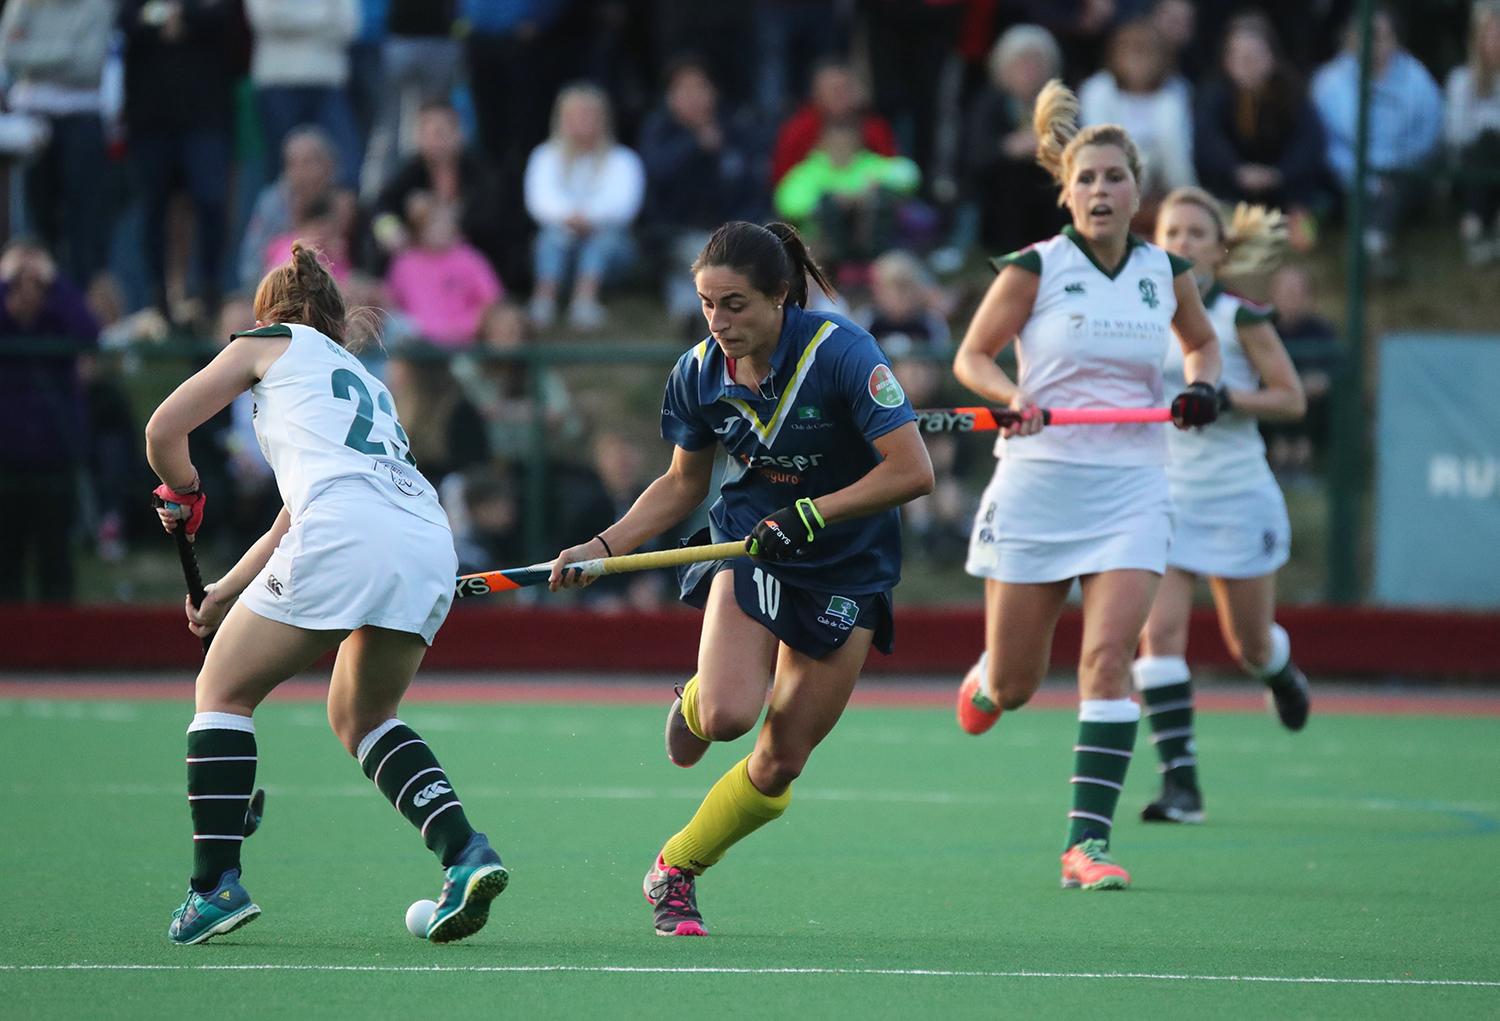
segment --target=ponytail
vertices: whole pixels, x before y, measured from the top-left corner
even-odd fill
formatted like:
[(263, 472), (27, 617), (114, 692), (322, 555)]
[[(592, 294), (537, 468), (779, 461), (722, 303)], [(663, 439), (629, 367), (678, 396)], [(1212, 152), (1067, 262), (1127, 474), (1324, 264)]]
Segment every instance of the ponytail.
[(1220, 271), (1227, 275), (1246, 275), (1268, 272), (1280, 263), (1288, 247), (1288, 226), (1281, 210), (1240, 202), (1234, 209), (1225, 238), (1225, 246), (1230, 254)]
[(1087, 145), (1112, 145), (1121, 149), (1138, 188), (1143, 178), (1143, 164), (1138, 149), (1130, 135), (1123, 127), (1113, 124), (1094, 125), (1079, 129), (1080, 104), (1076, 94), (1058, 78), (1047, 81), (1037, 98), (1033, 115), (1033, 131), (1037, 135), (1036, 162), (1053, 178), (1060, 190), (1058, 205), (1065, 205), (1073, 163), (1079, 150)]
[(773, 296), (786, 288), (786, 303), (804, 307), (808, 298), (807, 279), (811, 279), (828, 298), (836, 298), (836, 292), (823, 270), (814, 259), (796, 228), (785, 222), (773, 222), (763, 227), (746, 221), (731, 221), (717, 229), (694, 261), (690, 271), (695, 274), (709, 266), (721, 266), (743, 274), (758, 291)]
[(1053, 78), (1046, 83), (1037, 97), (1033, 113), (1033, 129), (1037, 138), (1036, 161), (1054, 180), (1059, 186), (1066, 186), (1064, 155), (1071, 141), (1078, 135), (1079, 99), (1061, 80)]
[(1240, 202), (1226, 219), (1223, 205), (1206, 190), (1192, 185), (1176, 188), (1165, 197), (1160, 208), (1160, 213), (1177, 204), (1189, 204), (1204, 210), (1212, 220), (1227, 254), (1218, 271), (1219, 275), (1230, 277), (1268, 272), (1280, 262), (1288, 246), (1288, 229), (1282, 211)]
[(257, 320), (266, 323), (290, 323), (310, 326), (349, 350), (357, 352), (370, 341), (379, 342), (379, 314), (372, 309), (347, 310), (343, 296), (316, 249), (299, 240), (293, 242), (289, 260), (268, 271), (258, 286), (254, 300), (254, 313)]

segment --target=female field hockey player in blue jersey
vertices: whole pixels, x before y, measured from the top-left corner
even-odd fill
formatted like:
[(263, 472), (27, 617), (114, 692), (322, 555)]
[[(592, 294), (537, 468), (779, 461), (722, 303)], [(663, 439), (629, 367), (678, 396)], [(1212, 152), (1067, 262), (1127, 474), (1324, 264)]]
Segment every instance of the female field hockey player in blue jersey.
[(196, 712), (187, 733), (188, 800), (193, 826), (194, 866), (186, 901), (174, 916), (167, 935), (177, 944), (195, 944), (253, 921), (260, 912), (240, 882), (242, 845), (258, 759), (253, 712), (277, 685), (337, 648), (328, 697), (328, 718), (335, 733), (375, 785), (416, 828), (446, 870), (446, 881), (425, 935), (434, 942), (451, 942), (476, 932), (487, 920), (490, 901), (506, 886), (507, 873), (483, 834), (474, 832), (445, 772), (425, 742), (396, 717), (398, 705), (452, 602), (456, 560), (451, 532), (432, 485), (416, 470), (389, 392), (345, 346), (346, 310), (337, 286), (313, 252), (298, 242), (288, 262), (268, 272), (253, 299), (258, 328), (236, 335), (211, 363), (176, 389), (154, 413), (146, 429), (148, 460), (163, 483), (157, 490), (164, 528), (196, 534), (206, 505), (189, 453), (188, 435), (248, 389), (255, 400), (255, 432), (286, 504), (272, 526), (186, 616), (195, 635), (216, 635), (195, 684)]
[[(1171, 403), (1177, 427), (1203, 426), (1215, 420), (1220, 352), (1188, 263), (1130, 235), (1129, 224), (1140, 205), (1140, 160), (1129, 134), (1114, 124), (1077, 130), (1077, 99), (1058, 81), (1041, 90), (1034, 115), (1039, 161), (1056, 179), (1073, 222), (1060, 235), (998, 260), (999, 274), (980, 305), (954, 360), (957, 379), (981, 397), (1023, 412), (1021, 425), (1001, 431), (996, 472), (983, 498), (971, 538), (967, 571), (985, 579), (986, 649), (959, 689), (958, 716), (961, 728), (976, 735), (992, 727), (1004, 709), (1017, 709), (1031, 698), (1046, 673), (1054, 629), (1074, 579), (1082, 588), (1083, 630), (1079, 672), (1079, 728), (1061, 883), (1066, 888), (1125, 889), (1131, 878), (1109, 855), (1113, 816), (1133, 750), (1141, 709), (1131, 697), (1130, 665), (1166, 561), (1172, 526), (1163, 427), (1152, 424), (1046, 428), (1036, 408), (1098, 405), (1124, 408), (1158, 406), (1163, 402), (1162, 365), (1174, 331), (1184, 352), (1187, 386)], [(1013, 382), (994, 359), (1015, 339), (1019, 379)]]
[[(1145, 704), (1163, 778), (1162, 793), (1141, 812), (1145, 821), (1196, 823), (1203, 820), (1203, 803), (1197, 779), (1192, 690), (1186, 658), (1189, 619), (1197, 576), (1208, 576), (1225, 643), (1246, 671), (1265, 684), (1281, 723), (1293, 732), (1304, 728), (1310, 709), (1307, 680), (1292, 661), (1289, 637), (1274, 621), (1276, 572), (1289, 557), (1290, 527), (1284, 499), (1268, 464), (1257, 420), (1296, 421), (1305, 414), (1306, 403), (1299, 377), (1271, 322), (1272, 312), (1224, 290), (1217, 277), (1265, 270), (1275, 261), (1286, 241), (1279, 214), (1241, 204), (1227, 221), (1219, 202), (1200, 188), (1180, 188), (1167, 195), (1157, 218), (1156, 241), (1169, 252), (1191, 261), (1204, 303), (1219, 338), (1224, 366), (1219, 389), (1220, 418), (1209, 428), (1169, 435), (1167, 472), (1174, 509), (1174, 530), (1167, 568), (1142, 635), (1141, 655), (1131, 671)], [(1180, 386), (1183, 379), (1183, 358), (1169, 349), (1165, 377)]]
[(832, 295), (826, 279), (790, 225), (732, 222), (717, 229), (692, 266), (710, 336), (682, 356), (667, 380), (661, 432), (674, 445), (672, 463), (621, 519), (595, 538), (559, 553), (551, 575), (554, 588), (578, 583), (564, 568), (573, 561), (628, 552), (687, 517), (709, 493), (718, 444), (729, 453), (729, 466), (710, 514), (712, 540), (753, 539), (755, 557), (701, 565), (683, 572), (683, 599), (705, 611), (696, 673), (670, 708), (667, 754), (680, 767), (696, 764), (711, 742), (736, 739), (757, 725), (771, 685), (770, 706), (752, 752), (718, 779), (687, 826), (666, 842), (643, 881), (658, 935), (707, 935), (696, 901), (695, 880), (737, 842), (786, 811), (793, 784), (816, 745), (830, 732), (847, 704), (871, 645), (889, 653), (893, 636), (891, 591), (900, 579), (899, 505), (932, 491), (933, 471), (908, 400), (871, 335), (841, 315), (806, 312), (807, 278)]

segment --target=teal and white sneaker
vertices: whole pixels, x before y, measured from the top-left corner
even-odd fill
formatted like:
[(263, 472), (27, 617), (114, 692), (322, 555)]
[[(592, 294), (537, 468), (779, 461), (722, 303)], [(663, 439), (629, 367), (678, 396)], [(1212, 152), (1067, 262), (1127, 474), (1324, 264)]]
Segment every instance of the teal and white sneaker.
[(229, 933), (253, 921), (262, 912), (239, 882), (240, 874), (239, 869), (230, 869), (222, 875), (217, 886), (207, 894), (200, 894), (190, 888), (185, 903), (174, 913), (168, 932), (169, 940), (178, 945), (194, 945), (205, 941), (212, 937)]
[(463, 939), (479, 931), (487, 922), (491, 901), (504, 891), (508, 882), (508, 872), (483, 833), (476, 832), (470, 839), (456, 862), (445, 869), (446, 880), (435, 911), (427, 927), (426, 938), (432, 943), (446, 943)]

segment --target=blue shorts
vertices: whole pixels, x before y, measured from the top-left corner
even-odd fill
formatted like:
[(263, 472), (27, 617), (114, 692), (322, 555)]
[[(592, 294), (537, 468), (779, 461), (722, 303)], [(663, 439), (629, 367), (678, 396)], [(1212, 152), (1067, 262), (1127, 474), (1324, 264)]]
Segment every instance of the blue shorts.
[(679, 569), (682, 601), (699, 609), (705, 607), (712, 581), (720, 570), (733, 571), (736, 602), (741, 610), (772, 633), (782, 643), (817, 660), (839, 649), (856, 626), (874, 631), (873, 646), (884, 654), (890, 654), (895, 640), (891, 592), (848, 596), (818, 591), (786, 583), (761, 562), (742, 558), (691, 565)]

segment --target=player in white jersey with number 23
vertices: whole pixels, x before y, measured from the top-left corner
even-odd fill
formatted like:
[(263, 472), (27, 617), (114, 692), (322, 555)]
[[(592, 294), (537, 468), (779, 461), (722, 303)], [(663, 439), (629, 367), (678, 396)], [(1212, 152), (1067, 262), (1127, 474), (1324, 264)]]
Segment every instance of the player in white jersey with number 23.
[(397, 718), (398, 705), (451, 605), (457, 562), (451, 534), (431, 483), (417, 471), (388, 391), (345, 346), (347, 312), (341, 294), (314, 251), (297, 243), (288, 262), (269, 271), (254, 296), (257, 328), (237, 335), (210, 364), (178, 387), (157, 409), (147, 427), (147, 459), (159, 477), (162, 525), (196, 535), (206, 502), (189, 454), (188, 435), (248, 389), (253, 394), (257, 439), (275, 475), (285, 505), (271, 527), (186, 615), (195, 635), (215, 635), (195, 684), (196, 712), (187, 732), (188, 798), (194, 829), (194, 867), (186, 900), (174, 916), (167, 935), (177, 944), (195, 944), (241, 927), (261, 913), (241, 883), (241, 847), (258, 763), (253, 712), (276, 686), (337, 648), (327, 703), (333, 731), (376, 786), (416, 828), (445, 870), (445, 885), (425, 934), (429, 941), (446, 943), (470, 935), (486, 923), (490, 902), (503, 890), (509, 876), (484, 835), (471, 828), (452, 785), (426, 742)]

